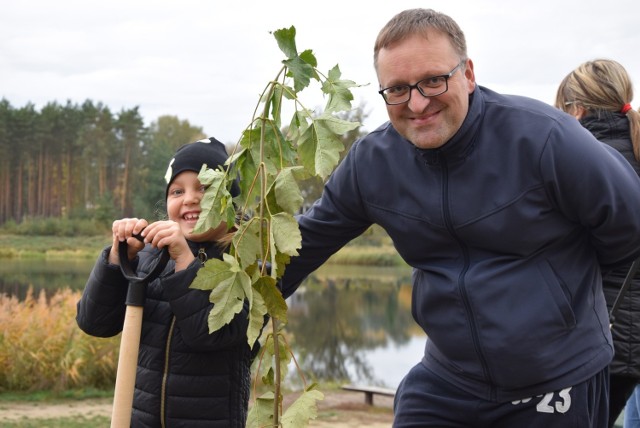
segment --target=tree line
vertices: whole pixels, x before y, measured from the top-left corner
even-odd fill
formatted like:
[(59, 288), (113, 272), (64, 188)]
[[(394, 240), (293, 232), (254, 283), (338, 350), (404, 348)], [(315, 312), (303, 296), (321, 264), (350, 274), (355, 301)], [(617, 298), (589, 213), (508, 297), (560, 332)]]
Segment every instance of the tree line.
[[(114, 113), (104, 104), (87, 100), (80, 104), (69, 101), (64, 104), (49, 102), (39, 110), (31, 103), (19, 108), (14, 107), (4, 97), (0, 102), (0, 216), (0, 226), (8, 222), (20, 223), (30, 219), (47, 218), (92, 219), (110, 224), (113, 219), (127, 217), (142, 217), (152, 220), (156, 219), (165, 211), (163, 203), (165, 186), (163, 179), (170, 157), (180, 145), (206, 137), (201, 128), (175, 116), (162, 116), (146, 127), (137, 106)], [(322, 184), (312, 180), (306, 183), (302, 190), (310, 204), (319, 195)], [(359, 128), (343, 136), (343, 141), (348, 148), (362, 132)], [(366, 115), (362, 106), (349, 113), (362, 122)]]
[(10, 220), (19, 223), (27, 219), (53, 217), (86, 218), (106, 217), (151, 216), (155, 206), (164, 196), (163, 177), (171, 154), (182, 144), (204, 137), (202, 129), (174, 116), (162, 116), (146, 128), (137, 106), (114, 113), (106, 105), (87, 100), (81, 104), (50, 102), (38, 111), (32, 103), (16, 109), (5, 99), (1, 99), (0, 105), (0, 225)]

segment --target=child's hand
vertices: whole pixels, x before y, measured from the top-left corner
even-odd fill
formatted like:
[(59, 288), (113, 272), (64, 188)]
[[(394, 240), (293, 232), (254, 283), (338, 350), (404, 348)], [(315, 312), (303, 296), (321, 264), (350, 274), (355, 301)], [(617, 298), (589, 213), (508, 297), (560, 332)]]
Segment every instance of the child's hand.
[(127, 218), (113, 221), (112, 228), (113, 244), (109, 256), (109, 262), (113, 264), (119, 265), (119, 253), (118, 251), (119, 243), (126, 241), (128, 245), (128, 259), (131, 260), (135, 257), (138, 252), (144, 248), (144, 242), (132, 236), (139, 234), (149, 224), (145, 219)]
[(165, 221), (158, 221), (153, 223), (146, 227), (142, 233), (145, 242), (160, 249), (167, 247), (171, 258), (176, 262), (175, 271), (179, 271), (185, 269), (195, 258), (178, 223), (170, 220)]

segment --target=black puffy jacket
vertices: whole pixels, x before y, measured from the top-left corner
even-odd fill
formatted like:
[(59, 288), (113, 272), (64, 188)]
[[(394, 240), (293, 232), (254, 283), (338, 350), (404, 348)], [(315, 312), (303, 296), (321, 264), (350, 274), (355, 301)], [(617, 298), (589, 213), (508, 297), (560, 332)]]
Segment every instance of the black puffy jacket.
[[(197, 258), (186, 270), (175, 273), (173, 260), (169, 262), (162, 275), (148, 285), (143, 313), (143, 319), (131, 423), (131, 427), (215, 427), (224, 428), (245, 426), (250, 388), (250, 368), (253, 354), (247, 343), (246, 331), (248, 323), (247, 305), (228, 325), (213, 334), (208, 333), (207, 319), (212, 305), (209, 301), (209, 292), (189, 288), (201, 265)], [(119, 267), (108, 263), (108, 247), (96, 262), (77, 307), (77, 323), (82, 330), (93, 336), (108, 337), (116, 335), (122, 331), (126, 306), (125, 301), (128, 284)], [(147, 246), (134, 262), (137, 276), (145, 277), (159, 252)], [(209, 257), (221, 258), (216, 244), (207, 244), (205, 250)], [(199, 247), (190, 242), (195, 255)]]
[[(615, 315), (612, 331), (615, 353), (614, 358), (610, 366), (611, 374), (620, 375), (640, 379), (640, 272), (637, 272)], [(640, 165), (633, 155), (633, 149), (630, 137), (630, 129), (629, 122), (626, 116), (620, 113), (610, 112), (599, 112), (598, 114), (585, 117), (580, 122), (587, 129), (600, 141), (614, 148), (624, 156), (638, 174), (640, 176)], [(613, 306), (629, 268), (627, 266), (608, 273), (603, 279), (603, 287), (609, 310)]]

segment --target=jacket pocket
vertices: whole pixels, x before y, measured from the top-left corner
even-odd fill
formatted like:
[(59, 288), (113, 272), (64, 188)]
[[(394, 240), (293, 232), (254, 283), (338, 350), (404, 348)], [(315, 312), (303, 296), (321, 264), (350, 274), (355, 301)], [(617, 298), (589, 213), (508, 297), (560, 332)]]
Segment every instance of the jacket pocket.
[(553, 303), (559, 312), (563, 320), (565, 325), (569, 329), (576, 327), (576, 319), (570, 301), (565, 292), (565, 288), (552, 268), (546, 260), (539, 263), (538, 267), (544, 280), (544, 282), (552, 298)]

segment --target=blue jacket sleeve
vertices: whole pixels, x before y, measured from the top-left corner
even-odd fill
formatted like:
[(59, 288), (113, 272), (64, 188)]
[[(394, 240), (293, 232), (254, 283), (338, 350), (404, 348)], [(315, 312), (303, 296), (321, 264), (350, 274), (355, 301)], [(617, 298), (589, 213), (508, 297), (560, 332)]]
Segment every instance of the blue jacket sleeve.
[(550, 197), (567, 218), (580, 224), (589, 231), (591, 243), (596, 250), (598, 260), (603, 270), (608, 270), (623, 265), (640, 256), (640, 179), (633, 169), (620, 153), (605, 144), (599, 142), (575, 120), (567, 119), (563, 127), (556, 127), (552, 133), (540, 160), (540, 168)]
[(368, 218), (358, 190), (357, 168), (356, 157), (360, 141), (356, 141), (345, 158), (336, 169), (325, 186), (322, 197), (304, 214), (297, 216), (299, 227), (302, 237), (302, 246), (299, 252), (299, 256), (292, 257), (290, 262), (286, 267), (281, 283), (284, 297), (289, 297), (306, 277), (318, 268), (332, 255), (350, 241), (365, 232), (372, 223)]

